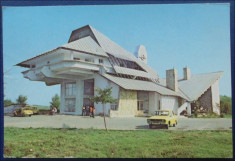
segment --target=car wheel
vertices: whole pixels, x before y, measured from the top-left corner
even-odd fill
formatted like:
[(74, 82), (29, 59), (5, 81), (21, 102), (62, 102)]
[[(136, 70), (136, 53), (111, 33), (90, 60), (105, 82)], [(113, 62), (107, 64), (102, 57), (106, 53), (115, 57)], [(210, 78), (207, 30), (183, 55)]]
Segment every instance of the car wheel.
[(28, 116), (31, 117), (31, 115)]
[(169, 122), (168, 125), (169, 128), (171, 126), (171, 122)]
[(173, 124), (173, 127), (177, 126), (176, 125), (176, 124), (177, 123)]
[(177, 125), (177, 121), (175, 121), (175, 125)]

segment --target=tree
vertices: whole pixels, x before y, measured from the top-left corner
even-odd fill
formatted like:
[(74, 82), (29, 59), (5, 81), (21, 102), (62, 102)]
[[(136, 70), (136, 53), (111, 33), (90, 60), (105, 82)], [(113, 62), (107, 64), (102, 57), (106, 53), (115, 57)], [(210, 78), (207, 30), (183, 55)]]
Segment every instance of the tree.
[(50, 106), (51, 108), (56, 107), (54, 108), (60, 109), (60, 99), (58, 94), (55, 94), (54, 98), (53, 96), (52, 98), (52, 102), (50, 102)]
[(92, 102), (99, 103), (99, 102), (102, 103), (103, 110), (103, 114), (105, 129), (107, 130), (106, 122), (105, 117), (105, 111), (106, 103), (112, 103), (118, 101), (111, 96), (112, 92), (112, 87), (109, 88), (102, 89), (100, 88), (95, 88), (95, 90), (98, 94), (97, 96), (93, 97), (89, 97), (89, 98)]
[(6, 99), (5, 101), (4, 99), (4, 107), (7, 106), (14, 104), (15, 103), (10, 100), (10, 99)]
[(19, 95), (18, 99), (16, 100), (17, 104), (27, 104), (26, 100), (27, 102), (27, 96)]

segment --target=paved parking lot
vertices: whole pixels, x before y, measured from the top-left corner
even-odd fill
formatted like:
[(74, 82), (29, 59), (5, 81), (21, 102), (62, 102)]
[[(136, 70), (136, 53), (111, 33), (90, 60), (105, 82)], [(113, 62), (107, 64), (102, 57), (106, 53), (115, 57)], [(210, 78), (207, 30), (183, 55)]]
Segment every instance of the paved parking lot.
[[(102, 117), (91, 118), (86, 116), (60, 115), (51, 116), (49, 115), (35, 115), (31, 117), (16, 117), (4, 116), (4, 127), (18, 127), (25, 128), (29, 127), (36, 128), (42, 127), (49, 128), (85, 128), (104, 129), (104, 123)], [(232, 119), (227, 119), (223, 118), (215, 119), (210, 118), (205, 119), (187, 118), (180, 118), (176, 127), (170, 127), (169, 130), (227, 130), (232, 129)], [(106, 118), (107, 126), (108, 129), (123, 130), (132, 130), (145, 129), (149, 129), (147, 122), (147, 118), (143, 117), (135, 117), (133, 118)]]

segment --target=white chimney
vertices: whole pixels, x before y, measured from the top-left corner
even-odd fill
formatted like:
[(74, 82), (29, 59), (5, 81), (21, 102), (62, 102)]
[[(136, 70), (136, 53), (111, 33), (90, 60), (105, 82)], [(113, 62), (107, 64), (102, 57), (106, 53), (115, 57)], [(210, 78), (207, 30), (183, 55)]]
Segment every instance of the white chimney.
[(140, 45), (138, 46), (137, 47), (135, 53), (136, 57), (143, 61), (146, 65), (147, 63), (147, 53), (145, 47), (146, 46)]
[(166, 87), (177, 92), (178, 90), (178, 85), (177, 70), (175, 69), (168, 69), (170, 70), (166, 70)]
[(184, 78), (182, 79), (186, 80), (188, 80), (192, 77), (191, 76), (190, 68), (186, 67), (184, 69), (183, 67)]

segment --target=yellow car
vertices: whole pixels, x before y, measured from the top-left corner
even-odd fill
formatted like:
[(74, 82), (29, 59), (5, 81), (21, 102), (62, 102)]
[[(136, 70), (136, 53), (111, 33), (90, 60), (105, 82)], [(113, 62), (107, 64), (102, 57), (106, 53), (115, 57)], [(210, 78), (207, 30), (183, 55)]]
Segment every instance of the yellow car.
[(152, 128), (153, 124), (154, 125), (164, 126), (168, 128), (170, 126), (176, 126), (178, 121), (178, 116), (174, 114), (174, 112), (170, 110), (158, 110), (155, 115), (150, 117), (147, 120), (148, 125), (149, 123), (149, 128)]
[(20, 108), (16, 110), (15, 110), (13, 114), (15, 115), (13, 116), (19, 116), (23, 117), (27, 116), (31, 117), (32, 114), (33, 116), (33, 111), (31, 110), (26, 109), (23, 107)]

